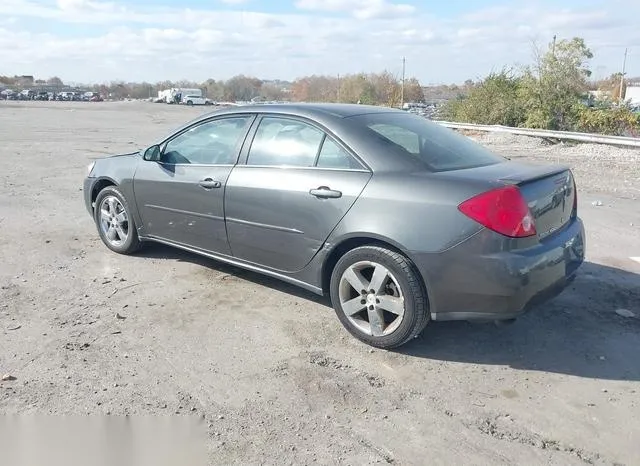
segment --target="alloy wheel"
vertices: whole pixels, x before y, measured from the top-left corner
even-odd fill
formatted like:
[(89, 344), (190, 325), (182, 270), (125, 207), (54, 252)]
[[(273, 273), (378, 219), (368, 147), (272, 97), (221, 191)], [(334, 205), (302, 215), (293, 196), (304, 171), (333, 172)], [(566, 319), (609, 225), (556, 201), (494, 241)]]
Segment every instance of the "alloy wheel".
[(100, 227), (107, 241), (114, 247), (121, 247), (126, 241), (129, 235), (129, 224), (128, 215), (121, 201), (116, 196), (106, 196), (102, 201), (100, 205)]
[(339, 297), (342, 311), (352, 324), (360, 331), (367, 335), (377, 337), (389, 335), (395, 331), (403, 320), (405, 308), (404, 297), (398, 281), (391, 271), (381, 264), (371, 261), (360, 261), (349, 266), (342, 274), (339, 284)]

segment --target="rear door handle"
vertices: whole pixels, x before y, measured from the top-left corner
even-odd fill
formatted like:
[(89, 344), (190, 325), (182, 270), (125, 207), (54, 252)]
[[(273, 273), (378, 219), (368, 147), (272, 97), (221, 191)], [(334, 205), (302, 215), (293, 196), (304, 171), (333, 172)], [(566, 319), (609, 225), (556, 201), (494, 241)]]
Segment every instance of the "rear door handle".
[(210, 189), (219, 188), (221, 187), (221, 182), (214, 180), (210, 178), (206, 178), (202, 180), (199, 183), (200, 186), (206, 189)]
[(343, 195), (341, 191), (333, 190), (326, 186), (322, 186), (318, 188), (309, 190), (309, 194), (319, 198), (339, 198)]

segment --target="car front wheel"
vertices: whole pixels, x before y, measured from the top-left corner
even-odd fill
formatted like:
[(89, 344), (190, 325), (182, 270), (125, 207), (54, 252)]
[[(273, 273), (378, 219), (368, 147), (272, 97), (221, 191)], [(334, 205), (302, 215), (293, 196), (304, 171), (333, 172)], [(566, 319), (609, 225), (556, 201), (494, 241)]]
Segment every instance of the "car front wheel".
[(139, 249), (141, 243), (138, 237), (134, 220), (132, 217), (127, 201), (120, 191), (114, 186), (109, 186), (101, 190), (96, 199), (94, 215), (99, 234), (103, 242), (107, 247), (115, 252), (122, 254), (130, 254)]
[(333, 269), (330, 287), (331, 299), (338, 318), (346, 329), (358, 339), (372, 346), (387, 349), (398, 347), (419, 335), (428, 323), (430, 316), (426, 292), (415, 266), (403, 255), (383, 247), (373, 246), (361, 246), (344, 254)]

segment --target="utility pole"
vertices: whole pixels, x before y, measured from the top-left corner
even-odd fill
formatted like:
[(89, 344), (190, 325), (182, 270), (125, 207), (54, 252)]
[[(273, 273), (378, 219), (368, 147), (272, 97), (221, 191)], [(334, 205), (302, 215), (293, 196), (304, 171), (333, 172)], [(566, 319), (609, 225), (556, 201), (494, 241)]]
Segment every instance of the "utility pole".
[(404, 56), (402, 59), (402, 68), (401, 89), (401, 106), (399, 107), (403, 108), (404, 104), (404, 96), (405, 76), (405, 70), (406, 60)]
[(340, 75), (338, 72), (337, 79), (337, 102), (340, 103), (340, 100), (341, 96), (340, 97), (341, 88)]
[(624, 96), (624, 83), (626, 71), (626, 65), (628, 49), (626, 47), (624, 56), (623, 65), (620, 83), (620, 87), (619, 98), (622, 103)]
[(555, 59), (555, 54), (556, 44), (557, 36), (555, 35), (553, 36), (552, 49), (552, 54)]

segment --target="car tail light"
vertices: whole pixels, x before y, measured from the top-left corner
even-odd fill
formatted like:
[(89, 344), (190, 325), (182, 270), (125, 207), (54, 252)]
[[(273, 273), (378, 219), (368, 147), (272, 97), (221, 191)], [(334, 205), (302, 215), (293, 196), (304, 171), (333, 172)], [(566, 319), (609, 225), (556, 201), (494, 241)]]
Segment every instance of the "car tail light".
[(480, 194), (462, 203), (458, 207), (461, 212), (486, 227), (508, 237), (528, 237), (536, 234), (535, 222), (530, 210), (519, 189), (514, 186), (507, 186), (488, 191)]

